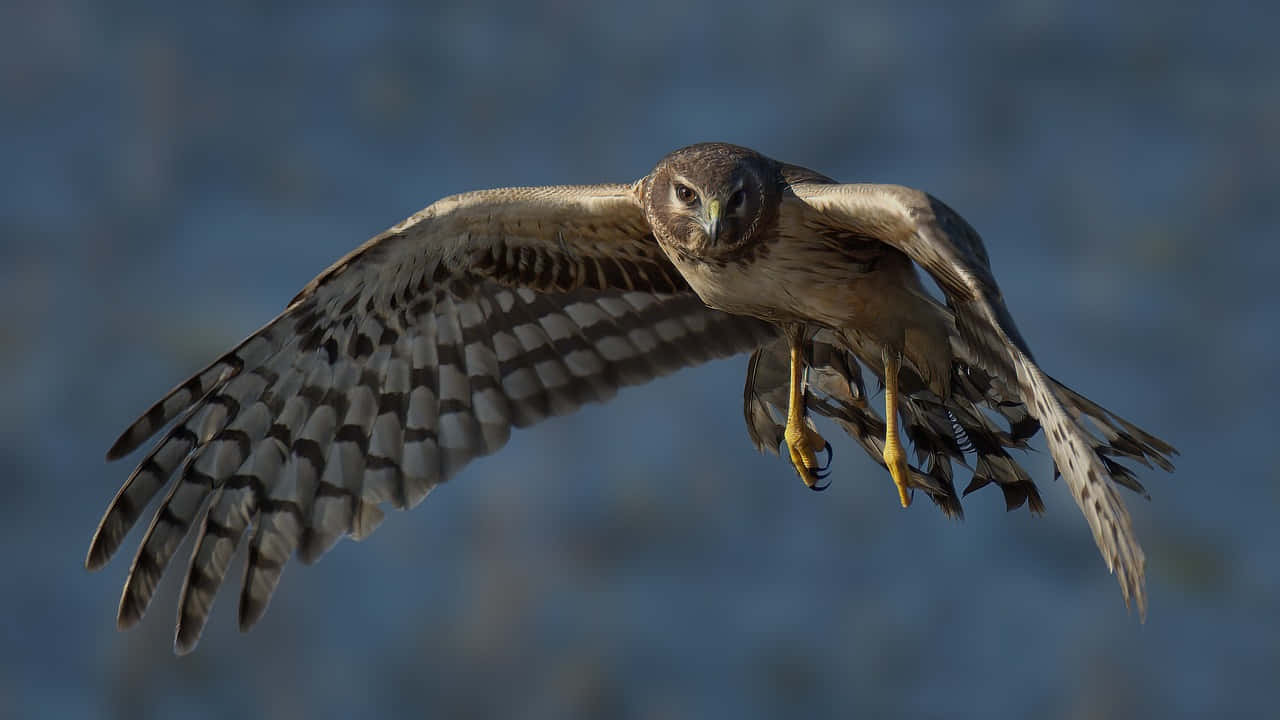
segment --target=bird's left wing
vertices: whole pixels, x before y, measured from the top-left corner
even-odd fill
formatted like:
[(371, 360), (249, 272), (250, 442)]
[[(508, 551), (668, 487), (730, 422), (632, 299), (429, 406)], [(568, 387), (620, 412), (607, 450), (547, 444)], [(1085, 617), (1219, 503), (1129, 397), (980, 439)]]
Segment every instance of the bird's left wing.
[(178, 545), (194, 526), (197, 537), (182, 591), (175, 647), (181, 652), (194, 647), (238, 543), (249, 533), (248, 558), (240, 600), (240, 625), (245, 629), (260, 617), (291, 555), (312, 562), (344, 536), (364, 537), (383, 517), (379, 505), (410, 508), (469, 461), (505, 445), (511, 427), (523, 427), (686, 366), (753, 348), (777, 333), (764, 323), (707, 309), (656, 245), (631, 185), (493, 189), (445, 198), (360, 246), (309, 283), (279, 316), (161, 399), (120, 435), (107, 457), (120, 458), (172, 423), (110, 503), (94, 537), (85, 564), (92, 569), (104, 565), (160, 490), (169, 486), (140, 545), (122, 594), (117, 622), (124, 628), (139, 621)]
[[(1040, 369), (1012, 320), (993, 275), (980, 237), (961, 217), (938, 200), (918, 190), (893, 185), (796, 183), (790, 186), (795, 198), (806, 205), (803, 221), (818, 231), (833, 229), (880, 241), (902, 252), (932, 276), (942, 290), (954, 315), (965, 360), (1020, 391), (1018, 399), (1045, 428), (1051, 456), (1086, 519), (1109, 569), (1117, 575), (1127, 605), (1132, 600), (1145, 613), (1144, 554), (1134, 534), (1130, 517), (1117, 489), (1120, 484), (1141, 491), (1141, 487), (1128, 470), (1111, 459), (1118, 455), (1171, 470), (1170, 455), (1177, 453), (1171, 446), (1108, 412), (1054, 381)], [(1084, 427), (1087, 417), (1101, 435), (1101, 440)]]

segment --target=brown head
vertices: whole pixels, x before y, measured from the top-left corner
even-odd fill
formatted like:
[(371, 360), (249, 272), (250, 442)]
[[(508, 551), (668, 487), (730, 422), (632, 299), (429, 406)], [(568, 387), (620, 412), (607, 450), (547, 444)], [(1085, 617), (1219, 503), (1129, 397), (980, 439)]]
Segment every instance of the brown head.
[(687, 258), (709, 259), (736, 254), (774, 224), (778, 208), (781, 182), (778, 163), (750, 149), (722, 143), (703, 143), (676, 150), (662, 159), (646, 180), (643, 202), (646, 216), (660, 244), (670, 253), (674, 252)]

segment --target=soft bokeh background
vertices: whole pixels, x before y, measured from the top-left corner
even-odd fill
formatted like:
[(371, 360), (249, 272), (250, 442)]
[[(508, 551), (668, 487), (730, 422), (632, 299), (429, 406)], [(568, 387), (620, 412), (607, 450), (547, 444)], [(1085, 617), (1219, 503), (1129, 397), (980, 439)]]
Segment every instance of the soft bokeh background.
[[(7, 485), (0, 535), (0, 716), (39, 717), (396, 716), (682, 718), (833, 714), (1082, 717), (1265, 713), (1280, 675), (1280, 454), (1276, 440), (1280, 234), (1276, 14), (1239, 3), (1129, 5), (1059, 0), (970, 3), (960, 12), (901, 5), (753, 1), (711, 6), (659, 0), (610, 9), (591, 1), (309, 10), (30, 0), (0, 9), (0, 459)], [(843, 179), (897, 182), (931, 189), (982, 230), (1015, 317), (1047, 369), (1183, 450), (1176, 476), (1142, 473), (1153, 501), (1129, 500), (1148, 553), (1151, 612), (1145, 625), (1126, 612), (1085, 525), (1043, 452), (1031, 456), (1051, 513), (1007, 513), (994, 489), (970, 496), (964, 524), (948, 522), (925, 501), (901, 511), (889, 479), (848, 442), (837, 443), (834, 485), (825, 495), (807, 492), (782, 460), (753, 452), (739, 417), (744, 357), (688, 371), (514, 436), (504, 452), (475, 463), (413, 512), (395, 514), (365, 543), (344, 542), (315, 567), (290, 566), (266, 618), (247, 636), (235, 631), (235, 591), (224, 591), (197, 653), (180, 659), (170, 653), (178, 577), (168, 577), (142, 626), (125, 634), (114, 630), (115, 603), (140, 531), (104, 572), (85, 573), (82, 556), (101, 512), (131, 467), (101, 460), (117, 431), (163, 392), (270, 317), (316, 272), (364, 239), (448, 192), (490, 186), (634, 180), (673, 147), (710, 138), (738, 142)]]

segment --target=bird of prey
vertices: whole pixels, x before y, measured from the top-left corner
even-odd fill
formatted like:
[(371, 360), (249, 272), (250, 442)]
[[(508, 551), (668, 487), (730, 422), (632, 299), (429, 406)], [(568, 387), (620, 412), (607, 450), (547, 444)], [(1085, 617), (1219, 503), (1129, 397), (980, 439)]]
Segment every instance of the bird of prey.
[[(362, 539), (379, 524), (383, 505), (409, 509), (473, 458), (500, 449), (510, 432), (686, 366), (751, 350), (743, 407), (749, 433), (758, 448), (786, 452), (805, 485), (821, 490), (831, 451), (811, 420), (814, 414), (831, 418), (888, 469), (903, 507), (919, 489), (948, 515), (962, 514), (952, 465), (973, 468), (966, 493), (994, 482), (1010, 507), (1044, 508), (1031, 477), (1010, 454), (1043, 427), (1054, 464), (1083, 513), (1126, 601), (1145, 613), (1144, 559), (1118, 488), (1146, 492), (1118, 457), (1171, 471), (1174, 448), (1065, 387), (1039, 368), (1006, 307), (979, 235), (954, 211), (924, 192), (894, 185), (846, 184), (741, 147), (710, 142), (673, 151), (633, 184), (493, 189), (444, 198), (361, 245), (309, 282), (281, 314), (163, 397), (122, 433), (107, 458), (122, 457), (168, 426), (111, 502), (91, 542), (86, 567), (103, 567), (155, 496), (168, 487), (136, 554), (121, 596), (117, 624), (128, 628), (140, 619), (177, 547), (194, 526), (197, 535), (179, 601), (175, 650), (194, 648), (237, 546), (248, 536), (238, 623), (245, 630), (260, 618), (290, 556), (312, 563), (344, 536)], [(884, 385), (883, 418), (869, 404), (863, 367)], [(935, 280), (944, 301), (927, 292), (915, 268)]]

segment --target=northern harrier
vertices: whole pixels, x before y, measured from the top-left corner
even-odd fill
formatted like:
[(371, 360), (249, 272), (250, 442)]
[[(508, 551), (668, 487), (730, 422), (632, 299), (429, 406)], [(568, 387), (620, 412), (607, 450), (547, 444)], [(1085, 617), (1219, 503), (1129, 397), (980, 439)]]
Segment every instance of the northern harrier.
[[(157, 492), (170, 485), (131, 565), (117, 621), (122, 628), (138, 622), (176, 548), (194, 524), (199, 530), (181, 594), (175, 646), (180, 653), (194, 648), (240, 539), (250, 532), (238, 621), (246, 629), (261, 617), (290, 555), (310, 564), (346, 535), (361, 539), (380, 523), (383, 505), (411, 508), (473, 458), (499, 449), (511, 431), (684, 367), (752, 350), (744, 396), (748, 432), (760, 449), (784, 445), (803, 482), (816, 490), (826, 469), (817, 457), (829, 448), (809, 419), (810, 411), (832, 418), (889, 469), (903, 507), (921, 490), (948, 515), (961, 515), (951, 465), (972, 459), (973, 477), (964, 493), (995, 482), (1009, 506), (1044, 510), (1036, 486), (1006, 448), (1020, 448), (1043, 425), (1053, 461), (1087, 520), (1108, 567), (1117, 574), (1125, 599), (1145, 612), (1144, 558), (1117, 488), (1145, 491), (1118, 457), (1171, 471), (1174, 448), (1068, 389), (1039, 369), (1006, 308), (978, 234), (952, 210), (923, 192), (892, 185), (848, 184), (726, 144), (701, 144), (675, 151), (633, 184), (495, 189), (442, 199), (360, 246), (309, 283), (279, 316), (165, 396), (128, 428), (107, 454), (119, 458), (173, 422), (112, 500), (93, 539), (85, 564), (93, 570), (106, 564)], [(869, 408), (860, 365), (884, 382), (885, 419)], [(932, 299), (915, 272), (918, 265), (939, 285), (946, 304)], [(919, 466), (910, 465), (899, 432), (899, 420)]]

